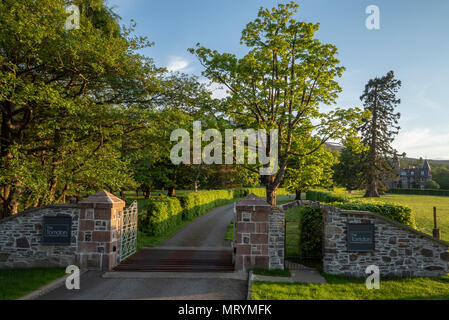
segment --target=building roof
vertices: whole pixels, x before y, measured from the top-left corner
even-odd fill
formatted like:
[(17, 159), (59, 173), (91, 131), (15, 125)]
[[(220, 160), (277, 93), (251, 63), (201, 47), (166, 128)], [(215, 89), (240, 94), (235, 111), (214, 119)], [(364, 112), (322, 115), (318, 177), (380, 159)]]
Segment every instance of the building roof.
[(427, 170), (428, 174), (429, 173), (431, 172), (431, 168), (429, 163), (427, 159), (424, 161), (423, 168), (423, 169)]

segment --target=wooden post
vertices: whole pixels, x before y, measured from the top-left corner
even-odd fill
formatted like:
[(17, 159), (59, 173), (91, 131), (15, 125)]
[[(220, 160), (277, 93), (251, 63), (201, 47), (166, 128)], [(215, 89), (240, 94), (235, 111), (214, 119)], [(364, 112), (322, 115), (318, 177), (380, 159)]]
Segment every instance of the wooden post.
[(436, 207), (433, 207), (434, 222), (433, 237), (440, 239), (440, 230), (437, 225), (437, 211)]

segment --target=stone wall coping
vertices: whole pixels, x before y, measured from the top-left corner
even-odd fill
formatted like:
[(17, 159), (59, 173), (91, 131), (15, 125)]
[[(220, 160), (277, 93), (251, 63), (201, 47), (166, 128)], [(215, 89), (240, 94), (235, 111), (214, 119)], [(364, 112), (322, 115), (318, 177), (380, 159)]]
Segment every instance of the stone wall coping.
[(427, 234), (412, 228), (408, 226), (398, 222), (386, 217), (379, 214), (367, 211), (345, 210), (336, 208), (338, 209), (340, 213), (348, 215), (354, 215), (369, 216), (374, 217), (377, 219), (382, 220), (392, 225), (402, 229), (406, 231), (410, 232), (428, 239), (443, 246), (445, 246), (449, 248), (449, 242), (444, 241), (433, 237)]
[(125, 201), (110, 193), (105, 190), (102, 190), (92, 195), (87, 198), (80, 201), (79, 204), (121, 204), (126, 205)]
[(270, 207), (272, 206), (267, 202), (261, 198), (258, 197), (252, 193), (253, 194), (250, 194), (246, 197), (244, 198), (236, 204), (236, 207), (245, 206)]
[(0, 224), (1, 224), (5, 223), (14, 219), (25, 215), (31, 213), (35, 211), (39, 211), (43, 209), (54, 208), (52, 209), (63, 208), (78, 208), (78, 204), (53, 204), (49, 205), (32, 208), (25, 210), (13, 215), (0, 220)]

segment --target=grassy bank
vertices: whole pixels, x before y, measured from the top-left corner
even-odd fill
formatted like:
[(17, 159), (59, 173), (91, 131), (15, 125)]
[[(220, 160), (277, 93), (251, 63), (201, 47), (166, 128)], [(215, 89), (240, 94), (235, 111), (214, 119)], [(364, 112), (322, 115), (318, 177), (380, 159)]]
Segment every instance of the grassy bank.
[(329, 275), (324, 274), (328, 284), (283, 283), (253, 282), (252, 289), (252, 298), (256, 300), (445, 300), (449, 299), (449, 276), (430, 278), (414, 278), (381, 280), (380, 289), (376, 290), (368, 290), (365, 285), (365, 280), (363, 279)]
[(43, 286), (65, 275), (65, 268), (33, 268), (31, 269), (22, 269), (0, 270), (0, 300), (10, 300), (19, 298), (34, 290), (38, 289)]

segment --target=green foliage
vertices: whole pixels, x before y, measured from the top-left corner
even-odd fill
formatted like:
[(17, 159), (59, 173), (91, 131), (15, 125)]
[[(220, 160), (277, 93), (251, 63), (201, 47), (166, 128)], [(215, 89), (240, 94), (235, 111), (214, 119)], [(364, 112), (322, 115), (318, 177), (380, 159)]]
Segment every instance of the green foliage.
[(234, 199), (234, 195), (233, 190), (212, 190), (208, 191), (201, 191), (189, 193), (184, 195), (180, 197), (183, 209), (183, 220), (190, 220), (207, 212), (213, 208), (229, 202), (230, 200)]
[(347, 202), (348, 200), (347, 198), (342, 195), (338, 195), (331, 192), (325, 191), (312, 190), (308, 190), (306, 193), (306, 199), (308, 200), (322, 202), (326, 203), (341, 202)]
[(427, 189), (440, 189), (440, 185), (435, 181), (434, 180), (430, 180), (428, 181), (424, 184), (424, 188)]
[(323, 211), (319, 208), (308, 206), (304, 206), (300, 208), (299, 237), (299, 254), (302, 259), (321, 259), (322, 255), (323, 222)]
[(400, 128), (398, 122), (401, 114), (395, 111), (395, 107), (400, 103), (400, 99), (396, 97), (401, 86), (401, 81), (396, 79), (393, 71), (389, 71), (385, 76), (378, 78), (370, 79), (366, 85), (363, 93), (360, 98), (364, 105), (365, 110), (372, 115), (370, 119), (365, 121), (359, 129), (362, 141), (365, 146), (370, 148), (363, 154), (362, 161), (362, 170), (367, 189), (365, 197), (378, 197), (385, 187), (382, 177), (389, 176), (394, 176), (394, 171), (390, 159), (396, 156), (397, 151), (393, 149), (392, 143)]
[(415, 219), (411, 209), (405, 205), (385, 203), (368, 200), (361, 200), (355, 201), (350, 199), (350, 197), (330, 192), (312, 190), (306, 193), (306, 200), (317, 201), (330, 204), (337, 207), (348, 210), (368, 211), (380, 214), (397, 222), (404, 224), (413, 228), (416, 228)]
[[(280, 4), (272, 9), (260, 8), (257, 18), (246, 25), (241, 35), (241, 44), (246, 46), (245, 55), (240, 57), (232, 53), (223, 53), (203, 47), (199, 43), (196, 48), (188, 49), (191, 53), (196, 55), (204, 67), (203, 75), (213, 82), (227, 87), (230, 94), (218, 104), (215, 111), (230, 119), (242, 127), (256, 129), (265, 129), (269, 134), (272, 129), (277, 129), (279, 138), (278, 155), (279, 170), (264, 178), (267, 191), (267, 201), (275, 204), (274, 192), (281, 185), (290, 161), (294, 157), (300, 157), (313, 154), (326, 140), (333, 138), (341, 138), (354, 132), (354, 128), (361, 123), (362, 113), (360, 109), (344, 108), (336, 108), (327, 113), (322, 112), (321, 105), (334, 105), (341, 89), (337, 81), (341, 76), (344, 70), (338, 59), (338, 50), (334, 45), (322, 42), (315, 36), (319, 28), (319, 23), (302, 22), (295, 19), (299, 5), (294, 2)], [(255, 170), (262, 166), (260, 162), (248, 168)], [(302, 148), (296, 153), (297, 147), (302, 141)]]
[(401, 194), (422, 195), (443, 196), (449, 196), (449, 190), (446, 190), (436, 189), (435, 190), (429, 189), (389, 189), (388, 188), (387, 193), (394, 194)]
[(321, 186), (324, 187), (332, 185), (332, 166), (336, 163), (337, 159), (332, 152), (328, 150), (322, 145), (318, 150), (310, 155), (294, 158), (292, 160), (292, 165), (287, 169), (284, 185), (287, 189), (293, 193), (298, 192), (304, 192), (313, 187)]
[(386, 217), (390, 219), (408, 226), (412, 228), (416, 229), (416, 225), (414, 216), (411, 209), (406, 206), (398, 204), (393, 204), (370, 202), (360, 202), (352, 201), (354, 202), (338, 203), (333, 203), (334, 206), (344, 209), (348, 210), (367, 211), (376, 213)]
[(433, 177), (433, 181), (434, 180), (439, 184), (441, 189), (449, 190), (449, 170), (447, 167), (441, 166), (435, 168), (432, 173)]
[(154, 199), (150, 199), (146, 201), (144, 210), (139, 213), (139, 228), (149, 234), (157, 236), (165, 233), (180, 224), (182, 221), (183, 208), (179, 199), (171, 197), (159, 197)]
[(362, 151), (358, 149), (348, 145), (341, 152), (339, 156), (339, 160), (337, 164), (333, 166), (334, 173), (333, 177), (336, 183), (341, 186), (345, 187), (348, 191), (360, 189), (364, 184), (364, 179), (362, 169)]

